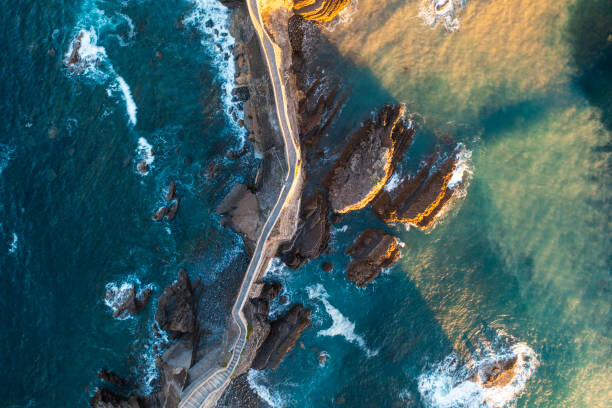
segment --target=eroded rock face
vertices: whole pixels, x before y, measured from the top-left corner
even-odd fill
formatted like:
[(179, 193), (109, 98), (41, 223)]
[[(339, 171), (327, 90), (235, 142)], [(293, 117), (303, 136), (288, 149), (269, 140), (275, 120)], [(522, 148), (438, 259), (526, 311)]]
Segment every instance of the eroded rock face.
[(373, 203), (372, 208), (384, 222), (398, 222), (414, 225), (422, 229), (426, 229), (432, 226), (435, 219), (447, 202), (451, 199), (457, 188), (453, 186), (449, 187), (449, 182), (457, 166), (457, 157), (453, 155), (443, 162), (434, 173), (430, 175), (431, 168), (435, 160), (435, 154), (416, 176), (405, 180), (395, 189), (391, 192), (382, 192)]
[(156, 320), (160, 328), (168, 333), (170, 338), (175, 339), (186, 333), (194, 333), (196, 329), (195, 292), (190, 280), (185, 270), (180, 270), (178, 280), (172, 285), (166, 288), (158, 301), (158, 308), (156, 314)]
[(249, 189), (245, 184), (237, 183), (214, 211), (223, 217), (221, 221), (223, 225), (230, 227), (235, 232), (242, 236), (247, 246), (252, 248), (257, 240), (259, 232), (265, 222), (260, 212), (256, 194)]
[(252, 368), (259, 370), (270, 368), (274, 369), (277, 368), (283, 358), (296, 344), (304, 329), (310, 325), (310, 318), (312, 311), (299, 304), (293, 306), (288, 312), (271, 323), (270, 332), (266, 339), (258, 350), (252, 365)]
[(282, 260), (290, 267), (296, 269), (300, 267), (309, 259), (315, 259), (319, 257), (327, 247), (330, 239), (330, 223), (328, 217), (329, 210), (327, 200), (322, 191), (315, 191), (315, 193), (302, 203), (300, 214), (300, 222), (296, 236), (292, 244), (287, 248), (281, 248)]
[(406, 119), (404, 109), (401, 105), (386, 105), (380, 111), (376, 118), (365, 121), (360, 129), (352, 135), (345, 149), (323, 181), (329, 192), (329, 198), (332, 210), (337, 213), (345, 213), (362, 208), (375, 198), (382, 189), (394, 171), (395, 165), (402, 157), (412, 140), (416, 130), (412, 122)]
[(352, 0), (314, 0), (308, 1), (298, 0), (294, 0), (294, 12), (306, 19), (316, 21), (321, 23), (330, 21), (336, 17), (350, 2)]
[(480, 384), (486, 387), (503, 387), (510, 383), (516, 374), (516, 366), (519, 358), (515, 355), (507, 358), (496, 360), (481, 367), (469, 380)]
[(346, 279), (350, 281), (355, 282), (357, 286), (364, 287), (378, 277), (382, 269), (392, 266), (400, 257), (399, 240), (395, 237), (378, 230), (372, 229), (365, 230), (346, 252), (353, 257), (352, 262), (347, 266)]

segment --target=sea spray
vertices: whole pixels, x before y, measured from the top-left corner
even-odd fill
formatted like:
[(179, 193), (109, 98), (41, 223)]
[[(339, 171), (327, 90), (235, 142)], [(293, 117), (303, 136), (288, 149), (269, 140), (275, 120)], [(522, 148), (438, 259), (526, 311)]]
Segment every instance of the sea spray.
[(285, 402), (279, 393), (272, 391), (262, 383), (266, 380), (263, 372), (251, 369), (247, 375), (247, 381), (251, 389), (265, 402), (272, 408), (281, 408), (286, 406)]
[(153, 149), (147, 139), (143, 137), (139, 137), (138, 141), (138, 145), (136, 149), (137, 154), (139, 161), (145, 163), (146, 165), (139, 168), (139, 174), (144, 176), (148, 174), (151, 168), (154, 161), (154, 154)]
[(187, 25), (195, 27), (203, 34), (202, 44), (213, 59), (213, 64), (218, 72), (218, 76), (222, 90), (222, 99), (226, 116), (232, 127), (233, 133), (240, 137), (240, 148), (244, 145), (246, 138), (246, 130), (237, 124), (244, 119), (244, 113), (239, 107), (239, 103), (232, 95), (236, 70), (233, 54), (233, 48), (235, 40), (230, 33), (230, 10), (217, 0), (196, 0), (191, 12), (182, 22)]
[[(526, 343), (518, 343), (508, 348), (504, 347), (490, 351), (487, 356), (473, 360), (465, 364), (461, 364), (458, 356), (454, 352), (442, 361), (434, 365), (432, 369), (420, 375), (418, 379), (418, 389), (427, 407), (436, 408), (474, 408), (485, 407), (498, 408), (507, 406), (512, 403), (523, 389), (538, 365), (537, 355)], [(517, 357), (514, 376), (510, 382), (502, 386), (493, 386), (487, 387), (469, 379), (481, 368), (496, 361)]]
[(368, 358), (378, 355), (378, 350), (372, 350), (368, 348), (363, 337), (355, 333), (355, 323), (352, 322), (347, 318), (336, 308), (328, 301), (329, 295), (321, 284), (317, 284), (306, 288), (309, 298), (313, 300), (319, 300), (324, 306), (326, 311), (332, 319), (332, 325), (328, 328), (317, 333), (318, 336), (342, 336), (348, 341), (357, 345), (365, 352)]

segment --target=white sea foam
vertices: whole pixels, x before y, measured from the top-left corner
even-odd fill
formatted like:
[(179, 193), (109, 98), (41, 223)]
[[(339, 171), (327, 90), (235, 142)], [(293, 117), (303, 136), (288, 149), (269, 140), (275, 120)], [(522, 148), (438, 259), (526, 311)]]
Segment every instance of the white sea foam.
[[(136, 291), (136, 287), (140, 287), (141, 283), (139, 279), (132, 275), (122, 282), (110, 282), (105, 285), (105, 295), (104, 302), (112, 311), (114, 313), (123, 305), (132, 291), (134, 289), (136, 297), (140, 297), (146, 289), (151, 289), (154, 287), (150, 284), (145, 286)], [(133, 317), (126, 311), (115, 318), (119, 320), (125, 320)]]
[(272, 408), (282, 408), (286, 405), (282, 397), (278, 392), (272, 391), (263, 383), (265, 380), (264, 374), (263, 372), (251, 369), (247, 375), (247, 380), (250, 387), (258, 396)]
[(460, 27), (460, 23), (457, 15), (461, 9), (465, 7), (467, 0), (422, 0), (420, 8), (419, 15), (426, 24), (433, 28), (440, 24), (441, 24), (449, 31), (457, 31)]
[[(216, 0), (196, 0), (195, 4), (190, 15), (183, 20), (184, 24), (197, 27), (203, 35), (202, 44), (209, 53), (213, 59), (213, 64), (218, 72), (218, 77), (221, 83), (224, 110), (235, 134), (239, 135), (242, 146), (246, 137), (246, 131), (238, 125), (238, 121), (244, 119), (243, 111), (237, 109), (238, 103), (233, 100), (232, 94), (236, 69), (232, 50), (235, 40), (229, 32), (230, 20), (230, 12), (228, 8)], [(236, 116), (235, 121), (230, 111), (234, 112)]]
[(392, 191), (399, 186), (400, 182), (402, 181), (400, 176), (398, 173), (394, 173), (388, 181), (384, 188), (384, 190), (388, 192)]
[(138, 146), (136, 150), (140, 161), (144, 161), (147, 165), (148, 170), (138, 174), (147, 175), (152, 166), (154, 159), (153, 149), (147, 140), (143, 137), (139, 137), (138, 142)]
[(457, 165), (454, 171), (448, 184), (448, 188), (454, 188), (463, 182), (466, 175), (471, 173), (470, 160), (472, 155), (471, 151), (466, 149), (461, 143), (458, 148), (458, 152), (456, 153)]
[[(109, 59), (105, 48), (98, 43), (100, 33), (115, 30), (124, 20), (129, 28), (129, 39), (134, 36), (134, 26), (132, 21), (127, 15), (119, 13), (111, 17), (106, 16), (104, 12), (97, 7), (97, 2), (89, 0), (84, 2), (82, 14), (77, 25), (74, 38), (64, 58), (64, 63), (67, 67), (68, 74), (72, 76), (83, 76), (99, 84), (107, 84), (107, 95), (112, 96), (117, 90), (125, 101), (130, 123), (135, 126), (137, 119), (137, 109), (130, 88), (124, 79), (118, 75)], [(122, 46), (126, 45), (121, 37), (116, 34), (110, 34), (118, 37)]]
[(121, 76), (117, 76), (116, 80), (123, 95), (123, 97), (126, 103), (126, 107), (130, 121), (132, 125), (136, 125), (137, 119), (137, 107), (135, 103), (129, 86)]
[[(518, 395), (524, 388), (527, 381), (536, 369), (538, 362), (535, 352), (526, 343), (518, 343), (509, 348), (501, 349), (479, 360), (460, 365), (458, 357), (454, 354), (448, 356), (429, 371), (418, 377), (418, 389), (426, 406), (434, 408), (479, 408), (483, 407), (496, 408), (506, 407), (512, 404)], [(480, 368), (497, 360), (512, 357), (517, 355), (517, 361), (514, 378), (507, 384), (501, 387), (496, 386), (486, 387), (476, 382), (467, 379)]]
[(12, 234), (12, 239), (9, 248), (9, 254), (14, 254), (18, 248), (18, 237), (16, 233), (14, 231)]
[(328, 301), (329, 295), (321, 284), (317, 284), (306, 288), (309, 298), (315, 300), (319, 300), (324, 306), (326, 311), (332, 319), (332, 325), (328, 328), (317, 333), (318, 336), (342, 336), (348, 341), (357, 345), (366, 353), (367, 357), (372, 357), (378, 355), (378, 350), (372, 350), (368, 348), (363, 337), (355, 333), (355, 323), (352, 322), (347, 318), (336, 308)]

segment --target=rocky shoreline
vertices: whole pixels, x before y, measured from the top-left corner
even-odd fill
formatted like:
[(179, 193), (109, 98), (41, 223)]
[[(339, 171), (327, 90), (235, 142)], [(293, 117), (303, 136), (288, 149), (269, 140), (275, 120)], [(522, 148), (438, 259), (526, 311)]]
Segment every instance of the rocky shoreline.
[[(281, 72), (285, 73), (290, 112), (295, 111), (305, 177), (296, 199), (277, 224), (296, 224), (285, 229), (291, 233), (279, 233), (265, 264), (276, 255), (290, 268), (296, 269), (328, 250), (332, 224), (339, 222), (343, 214), (370, 207), (387, 224), (403, 223), (426, 229), (432, 226), (445, 205), (451, 200), (461, 183), (450, 181), (458, 166), (456, 152), (450, 156), (434, 153), (416, 175), (404, 175), (396, 188), (385, 188), (419, 130), (402, 104), (386, 104), (366, 119), (347, 137), (341, 153), (336, 157), (331, 167), (323, 165), (324, 153), (318, 146), (346, 100), (338, 81), (321, 75), (313, 63), (317, 41), (321, 41), (320, 24), (331, 21), (351, 0), (317, 0), (309, 6), (290, 10), (266, 10), (265, 19), (271, 33), (283, 52)], [(241, 236), (246, 250), (231, 268), (218, 305), (211, 305), (212, 288), (203, 287), (199, 280), (191, 281), (186, 271), (181, 270), (177, 280), (159, 297), (156, 317), (157, 326), (168, 335), (170, 343), (158, 359), (159, 383), (155, 393), (146, 396), (126, 395), (127, 383), (110, 372), (100, 372), (106, 385), (98, 390), (91, 402), (93, 407), (177, 407), (183, 390), (202, 375), (227, 364), (235, 329), (231, 323), (231, 309), (249, 260), (261, 231), (280, 193), (287, 167), (268, 69), (244, 0), (219, 0), (231, 9), (230, 31), (236, 42), (232, 50), (236, 67), (234, 97), (243, 110), (244, 120), (239, 124), (248, 130), (248, 139), (262, 162), (254, 180), (235, 184), (215, 210), (222, 224)], [(217, 403), (219, 407), (266, 406), (248, 386), (245, 376), (249, 369), (275, 369), (298, 342), (302, 333), (310, 324), (311, 311), (300, 304), (290, 305), (285, 313), (272, 320), (269, 315), (271, 302), (281, 291), (280, 283), (263, 281), (264, 266), (243, 310), (248, 323), (247, 342), (231, 382)], [(396, 237), (382, 230), (365, 229), (346, 252), (353, 258), (346, 271), (346, 280), (364, 288), (399, 259), (402, 244)], [(176, 215), (179, 201), (173, 184), (168, 193), (169, 207), (162, 207), (152, 216), (156, 220)], [(211, 319), (217, 319), (225, 331), (220, 341), (209, 341), (206, 328)], [(143, 301), (133, 295), (121, 311), (137, 312)], [(321, 266), (327, 273), (333, 269), (333, 264), (326, 263)], [(229, 152), (227, 158), (238, 158), (243, 152)]]

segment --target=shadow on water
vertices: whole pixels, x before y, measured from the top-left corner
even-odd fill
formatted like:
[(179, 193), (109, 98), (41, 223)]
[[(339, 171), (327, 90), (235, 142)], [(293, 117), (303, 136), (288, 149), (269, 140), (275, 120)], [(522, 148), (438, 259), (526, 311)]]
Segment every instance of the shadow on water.
[[(567, 30), (568, 40), (570, 42), (573, 56), (573, 63), (576, 70), (574, 78), (575, 84), (581, 89), (592, 104), (600, 108), (602, 112), (603, 122), (608, 129), (612, 132), (612, 1), (582, 0), (573, 5)], [(609, 143), (605, 150), (610, 151)]]

